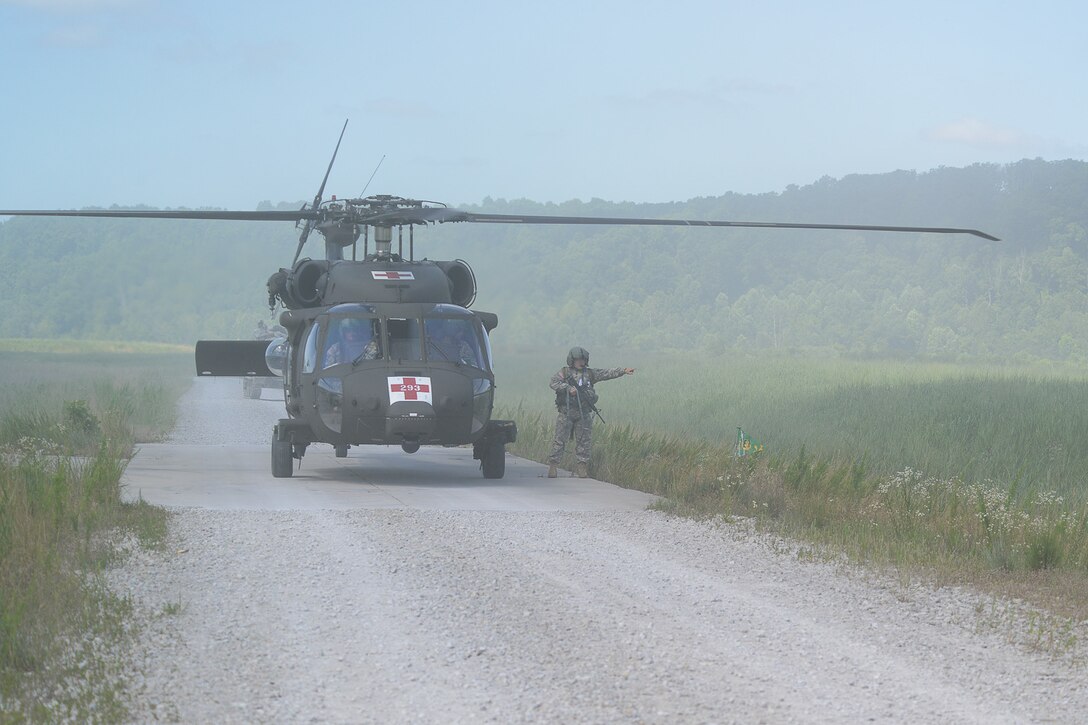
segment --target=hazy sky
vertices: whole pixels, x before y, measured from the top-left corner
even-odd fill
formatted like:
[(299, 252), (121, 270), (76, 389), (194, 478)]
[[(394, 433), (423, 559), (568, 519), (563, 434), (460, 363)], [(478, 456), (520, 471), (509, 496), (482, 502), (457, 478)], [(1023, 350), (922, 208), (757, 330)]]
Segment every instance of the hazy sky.
[(383, 154), (385, 160), (368, 191), (463, 204), (494, 198), (672, 201), (726, 193), (779, 191), (829, 176), (1019, 160), (1088, 158), (1088, 6), (1082, 2), (928, 2), (756, 2), (706, 1), (459, 2), (99, 0), (0, 0), (0, 208), (72, 208), (121, 204), (252, 209), (260, 202), (313, 198), (344, 120), (351, 119), (325, 195), (358, 196)]

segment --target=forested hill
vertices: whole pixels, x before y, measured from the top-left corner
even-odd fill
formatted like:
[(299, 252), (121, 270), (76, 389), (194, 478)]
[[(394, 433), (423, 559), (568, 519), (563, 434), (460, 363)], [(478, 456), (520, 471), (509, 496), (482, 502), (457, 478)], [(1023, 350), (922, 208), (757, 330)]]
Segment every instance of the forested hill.
[[(1088, 358), (1088, 163), (1027, 160), (1012, 164), (850, 176), (760, 195), (729, 194), (664, 204), (571, 201), (560, 205), (487, 199), (472, 211), (609, 216), (659, 216), (767, 221), (971, 227), (1002, 237), (999, 243), (964, 235), (871, 234), (800, 230), (526, 226), (448, 224), (415, 231), (417, 255), (438, 259), (465, 258), (475, 268), (481, 290), (475, 307), (500, 313), (499, 345), (717, 351), (725, 349), (825, 349), (861, 354), (1004, 360)], [(71, 337), (181, 341), (249, 334), (258, 319), (268, 319), (264, 284), (269, 274), (290, 261), (298, 235), (289, 223), (39, 219), (22, 217), (0, 223), (0, 337)], [(305, 253), (319, 257), (322, 247), (316, 233)]]

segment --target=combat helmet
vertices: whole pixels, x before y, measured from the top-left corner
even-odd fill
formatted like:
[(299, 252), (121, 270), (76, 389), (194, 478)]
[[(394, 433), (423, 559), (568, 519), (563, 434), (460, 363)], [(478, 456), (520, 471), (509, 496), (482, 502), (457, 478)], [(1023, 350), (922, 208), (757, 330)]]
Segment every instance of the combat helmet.
[(567, 367), (573, 367), (575, 359), (584, 359), (587, 366), (589, 362), (589, 353), (585, 348), (575, 346), (571, 348), (567, 357)]

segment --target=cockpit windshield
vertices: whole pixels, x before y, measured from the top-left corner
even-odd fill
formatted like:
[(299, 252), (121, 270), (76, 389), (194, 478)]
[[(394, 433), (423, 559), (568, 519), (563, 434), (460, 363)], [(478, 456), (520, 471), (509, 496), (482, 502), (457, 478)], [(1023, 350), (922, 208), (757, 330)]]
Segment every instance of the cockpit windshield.
[(304, 372), (314, 372), (315, 367), (322, 370), (349, 363), (354, 367), (376, 360), (445, 362), (490, 371), (491, 361), (489, 342), (483, 324), (474, 313), (454, 305), (438, 304), (421, 317), (384, 317), (370, 305), (353, 303), (335, 306), (316, 321), (307, 337)]
[(390, 358), (402, 361), (414, 361), (422, 359), (421, 348), (421, 337), (419, 320), (415, 318), (395, 318), (391, 317), (387, 319), (390, 350)]
[(356, 365), (363, 361), (382, 359), (381, 330), (379, 319), (335, 316), (330, 318), (325, 344), (322, 367), (326, 368), (342, 363), (351, 363)]
[(432, 362), (450, 362), (488, 370), (488, 358), (481, 347), (480, 340), (481, 324), (472, 316), (457, 318), (441, 317), (425, 317), (424, 322), (424, 334), (427, 359)]

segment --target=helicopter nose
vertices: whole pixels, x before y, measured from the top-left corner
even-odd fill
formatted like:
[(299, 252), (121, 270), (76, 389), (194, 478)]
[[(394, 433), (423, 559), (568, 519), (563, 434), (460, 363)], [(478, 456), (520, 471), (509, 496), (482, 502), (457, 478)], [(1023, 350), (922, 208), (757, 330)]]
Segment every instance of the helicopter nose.
[(401, 401), (393, 403), (389, 406), (386, 418), (386, 433), (389, 438), (402, 437), (408, 440), (416, 440), (430, 437), (434, 432), (437, 420), (434, 409), (430, 403), (419, 401)]

